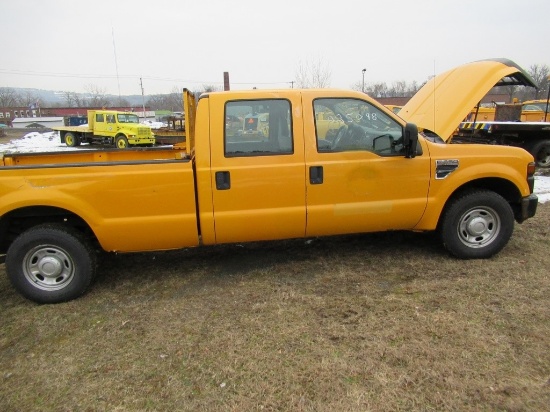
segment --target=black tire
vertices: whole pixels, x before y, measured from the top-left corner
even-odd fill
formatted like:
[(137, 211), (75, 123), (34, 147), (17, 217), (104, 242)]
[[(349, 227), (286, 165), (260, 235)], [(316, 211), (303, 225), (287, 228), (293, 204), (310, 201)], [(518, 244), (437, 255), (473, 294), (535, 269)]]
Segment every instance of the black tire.
[(75, 147), (80, 145), (80, 139), (76, 134), (71, 132), (67, 132), (65, 135), (65, 142), (68, 147)]
[(95, 275), (96, 265), (96, 256), (93, 249), (83, 235), (71, 228), (53, 224), (45, 224), (28, 229), (16, 238), (9, 248), (6, 257), (6, 271), (13, 286), (26, 298), (38, 303), (57, 303), (72, 300), (82, 295), (87, 289)]
[(535, 158), (536, 166), (542, 168), (550, 168), (550, 140), (545, 140), (534, 143), (529, 151), (533, 156)]
[(462, 259), (474, 259), (489, 258), (503, 249), (511, 237), (514, 227), (514, 215), (511, 207), (503, 197), (492, 191), (479, 190), (465, 192), (450, 201), (446, 207), (439, 226), (439, 231), (443, 244), (448, 251), (455, 256)]
[(126, 137), (121, 135), (122, 136), (117, 136), (115, 140), (115, 144), (116, 148), (121, 149), (123, 150), (128, 148), (130, 146)]

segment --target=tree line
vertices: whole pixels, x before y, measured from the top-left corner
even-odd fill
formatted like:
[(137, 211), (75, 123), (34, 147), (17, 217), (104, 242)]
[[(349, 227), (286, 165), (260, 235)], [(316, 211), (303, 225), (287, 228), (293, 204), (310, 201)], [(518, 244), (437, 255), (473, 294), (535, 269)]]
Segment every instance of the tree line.
[[(85, 86), (86, 94), (66, 91), (62, 95), (63, 102), (54, 104), (44, 101), (34, 93), (30, 91), (19, 92), (7, 87), (0, 87), (0, 107), (25, 107), (38, 106), (44, 107), (46, 103), (50, 107), (130, 107), (131, 105), (127, 99), (119, 97), (114, 98), (106, 93), (106, 89), (91, 84)], [(550, 68), (547, 64), (533, 64), (526, 70), (540, 88), (534, 89), (529, 87), (515, 86), (508, 86), (494, 87), (493, 92), (501, 94), (507, 94), (511, 99), (516, 98), (520, 101), (535, 99), (544, 99), (548, 97)], [(395, 81), (391, 83), (382, 82), (368, 83), (357, 82), (349, 86), (354, 90), (363, 91), (373, 98), (394, 97), (412, 97), (427, 81), (421, 82)], [(330, 87), (331, 72), (327, 65), (320, 60), (314, 62), (300, 63), (297, 68), (292, 86), (300, 88), (323, 88)], [(152, 110), (168, 110), (176, 112), (183, 111), (182, 102), (182, 91), (175, 86), (170, 93), (150, 95), (145, 99), (145, 105)], [(220, 90), (218, 86), (204, 84), (195, 94)]]

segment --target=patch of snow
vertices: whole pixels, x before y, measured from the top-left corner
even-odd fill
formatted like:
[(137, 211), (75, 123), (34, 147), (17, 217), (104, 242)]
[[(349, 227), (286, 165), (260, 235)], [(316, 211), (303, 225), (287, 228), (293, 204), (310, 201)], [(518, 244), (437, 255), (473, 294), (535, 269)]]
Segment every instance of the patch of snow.
[(35, 132), (31, 132), (18, 139), (13, 139), (8, 143), (0, 144), (0, 152), (9, 153), (29, 153), (46, 152), (59, 151), (78, 150), (78, 148), (74, 148), (68, 147), (64, 144), (62, 144), (58, 133), (59, 132), (54, 131), (43, 133)]
[(148, 126), (152, 128), (150, 129), (157, 129), (168, 126), (166, 123), (154, 121), (146, 120), (140, 123)]
[(535, 175), (534, 193), (537, 194), (539, 203), (544, 203), (550, 200), (550, 176)]

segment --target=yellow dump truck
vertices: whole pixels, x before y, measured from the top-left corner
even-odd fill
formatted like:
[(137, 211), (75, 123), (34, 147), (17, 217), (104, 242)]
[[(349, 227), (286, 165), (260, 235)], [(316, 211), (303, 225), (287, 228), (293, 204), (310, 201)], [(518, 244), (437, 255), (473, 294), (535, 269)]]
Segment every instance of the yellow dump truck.
[(88, 123), (81, 126), (74, 126), (54, 127), (53, 130), (59, 131), (61, 142), (70, 147), (78, 146), (82, 143), (96, 143), (108, 145), (113, 145), (119, 149), (127, 149), (130, 145), (143, 146), (151, 146), (155, 144), (155, 138), (150, 127), (139, 123), (139, 118), (135, 113), (104, 110), (88, 110)]
[[(489, 258), (507, 246), (515, 225), (535, 215), (538, 199), (533, 193), (535, 168), (532, 156), (521, 148), (470, 144), (454, 145), (434, 136), (447, 134), (473, 106), (467, 101), (426, 95), (414, 105), (405, 106), (400, 113), (417, 119), (421, 129), (360, 92), (348, 90), (312, 89), (227, 91), (203, 94), (198, 101), (185, 90), (186, 144), (181, 146), (140, 149), (45, 153), (5, 154), (0, 159), (0, 253), (4, 253), (7, 273), (12, 284), (24, 297), (37, 302), (60, 302), (76, 298), (87, 290), (96, 272), (98, 250), (121, 253), (187, 248), (208, 245), (385, 231), (436, 231), (448, 253), (462, 259)], [(478, 87), (518, 73), (519, 68), (506, 62), (491, 61), (458, 68), (485, 80)], [(247, 135), (229, 121), (227, 113), (266, 113), (261, 135)], [(436, 123), (424, 114), (437, 111)], [(446, 103), (442, 108), (428, 103)], [(317, 123), (333, 120), (331, 125)]]

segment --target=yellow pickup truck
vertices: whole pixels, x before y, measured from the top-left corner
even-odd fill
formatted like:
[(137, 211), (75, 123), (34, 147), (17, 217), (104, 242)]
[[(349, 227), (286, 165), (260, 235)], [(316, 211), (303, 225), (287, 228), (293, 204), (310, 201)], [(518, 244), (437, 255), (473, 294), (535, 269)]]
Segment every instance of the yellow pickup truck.
[(88, 125), (78, 126), (52, 127), (53, 130), (59, 131), (61, 142), (70, 147), (78, 146), (82, 143), (96, 143), (112, 145), (119, 149), (126, 149), (131, 145), (141, 145), (150, 146), (155, 144), (155, 138), (150, 127), (139, 123), (139, 119), (136, 114), (129, 112), (122, 112), (107, 110), (88, 110)]
[[(3, 154), (0, 166), (0, 244), (10, 281), (23, 296), (37, 302), (60, 302), (76, 298), (87, 290), (96, 273), (96, 251), (121, 252), (164, 250), (216, 244), (395, 230), (437, 231), (446, 249), (457, 258), (487, 258), (499, 252), (511, 238), (515, 222), (521, 222), (535, 215), (538, 199), (533, 193), (534, 158), (521, 148), (480, 145), (452, 145), (434, 137), (440, 126), (460, 121), (472, 106), (466, 105), (464, 114), (448, 106), (438, 112), (436, 125), (421, 117), (428, 109), (426, 105), (405, 106), (401, 112), (427, 123), (418, 125), (431, 133), (418, 133), (417, 126), (401, 118), (363, 93), (349, 90), (313, 89), (286, 89), (215, 92), (202, 95), (197, 103), (190, 92), (184, 91), (187, 141), (183, 147), (31, 154)], [(263, 132), (252, 139), (227, 122), (227, 113), (254, 113), (268, 114)], [(519, 69), (498, 61), (483, 63), (472, 72), (486, 80), (516, 75)], [(320, 131), (316, 120), (337, 118), (338, 130), (327, 137), (327, 124)]]

